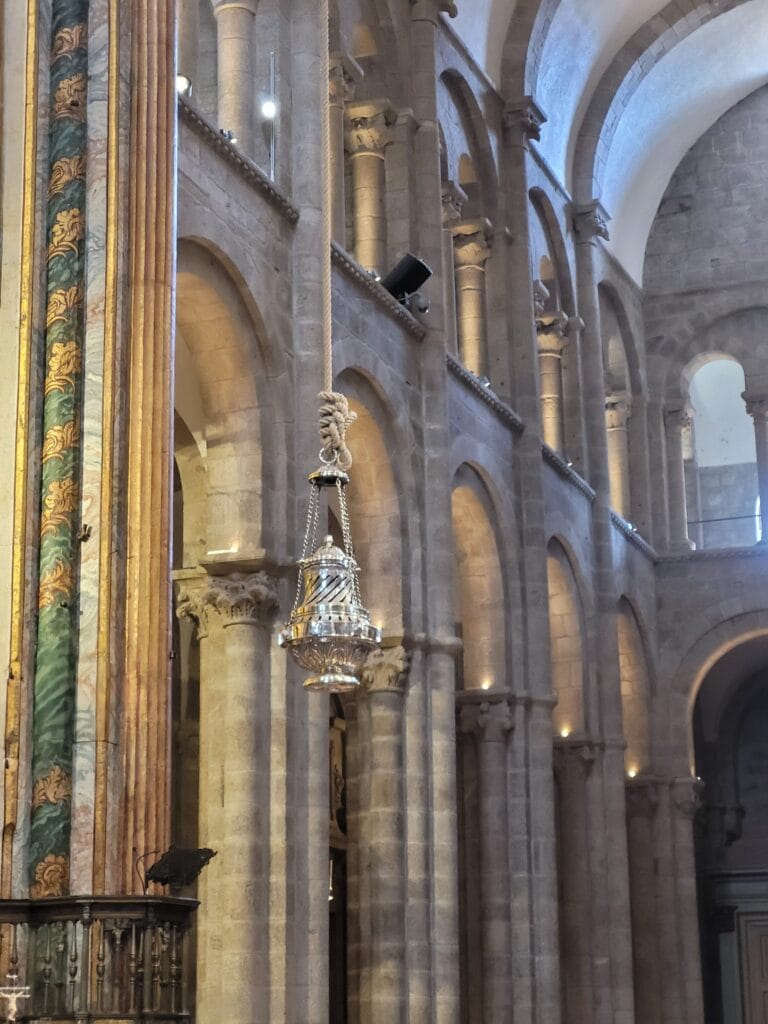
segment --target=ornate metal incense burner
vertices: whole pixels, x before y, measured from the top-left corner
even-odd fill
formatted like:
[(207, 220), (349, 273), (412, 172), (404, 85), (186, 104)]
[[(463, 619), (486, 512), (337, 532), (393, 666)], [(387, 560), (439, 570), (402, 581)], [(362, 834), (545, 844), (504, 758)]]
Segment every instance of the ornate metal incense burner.
[[(343, 470), (329, 464), (310, 474), (310, 501), (295, 602), (289, 622), (279, 636), (278, 644), (289, 649), (298, 663), (313, 674), (304, 684), (307, 689), (336, 693), (351, 690), (359, 686), (359, 674), (369, 653), (380, 644), (380, 630), (373, 625), (361, 599), (358, 577), (359, 569), (353, 553), (345, 491), (349, 478)], [(328, 534), (316, 550), (321, 491), (333, 487), (338, 498), (343, 537), (344, 550), (334, 545), (333, 538)]]

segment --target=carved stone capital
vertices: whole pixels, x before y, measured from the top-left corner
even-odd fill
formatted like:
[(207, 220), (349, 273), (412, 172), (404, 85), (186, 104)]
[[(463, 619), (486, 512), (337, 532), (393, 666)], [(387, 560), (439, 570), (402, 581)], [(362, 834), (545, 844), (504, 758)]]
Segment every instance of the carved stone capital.
[(468, 268), (483, 269), (485, 263), (492, 253), (485, 231), (481, 229), (469, 234), (463, 232), (458, 225), (454, 230), (454, 263), (457, 271)]
[(679, 778), (673, 780), (671, 784), (671, 795), (672, 805), (680, 817), (693, 821), (702, 806), (703, 784), (696, 778)]
[(605, 400), (606, 420), (607, 429), (625, 429), (631, 412), (631, 400), (629, 395), (625, 393), (618, 393), (607, 395)]
[(596, 759), (597, 744), (588, 736), (570, 736), (566, 738), (559, 737), (555, 739), (553, 747), (553, 758), (555, 771), (559, 774), (575, 770), (587, 774), (591, 769)]
[(411, 654), (405, 650), (401, 644), (393, 647), (385, 647), (374, 650), (369, 656), (362, 671), (361, 678), (362, 684), (370, 694), (383, 693), (394, 693), (403, 694), (407, 691), (411, 658)]
[(692, 420), (692, 411), (689, 405), (682, 403), (673, 403), (666, 406), (663, 412), (665, 427), (668, 433), (676, 433), (681, 434), (684, 429), (690, 427)]
[(540, 313), (535, 319), (538, 345), (540, 353), (546, 355), (560, 355), (564, 346), (567, 342), (569, 319), (566, 314), (560, 311), (549, 313)]
[(347, 61), (341, 55), (332, 56), (329, 71), (329, 101), (332, 106), (342, 107), (354, 99), (356, 83), (355, 77), (349, 72)]
[(460, 707), (459, 716), (459, 730), (466, 735), (475, 735), (481, 742), (493, 742), (498, 743), (505, 742), (508, 735), (514, 728), (514, 717), (509, 700), (491, 702), (486, 700), (479, 703), (466, 703)]
[(514, 145), (527, 146), (530, 141), (539, 141), (541, 137), (541, 129), (543, 125), (547, 121), (547, 117), (531, 96), (525, 96), (522, 100), (507, 103), (503, 116), (503, 124), (507, 140)]
[(212, 0), (213, 12), (215, 17), (228, 10), (233, 9), (239, 9), (244, 10), (255, 16), (258, 5), (258, 0)]
[(206, 584), (205, 578), (198, 577), (191, 579), (177, 580), (174, 584), (175, 598), (175, 611), (179, 620), (188, 620), (195, 627), (198, 639), (203, 639), (207, 637), (209, 632), (209, 622), (208, 615), (210, 607), (203, 597)]
[(572, 204), (571, 211), (571, 218), (577, 241), (591, 243), (598, 237), (609, 240), (608, 224), (610, 217), (598, 199), (594, 199), (584, 204)]
[(660, 780), (653, 778), (645, 778), (638, 776), (625, 781), (625, 794), (627, 815), (634, 818), (642, 818), (651, 819), (656, 813), (660, 799)]
[(345, 111), (346, 121), (345, 142), (346, 148), (352, 157), (363, 155), (374, 155), (383, 159), (386, 148), (393, 140), (390, 129), (396, 120), (396, 113), (388, 101), (362, 101), (348, 104)]
[(211, 577), (201, 596), (203, 603), (209, 610), (203, 614), (210, 615), (210, 609), (219, 614), (223, 627), (241, 624), (268, 625), (278, 610), (279, 602), (275, 579), (265, 572), (257, 572), (250, 574), (234, 574), (227, 577)]
[(748, 415), (756, 421), (762, 421), (764, 422), (768, 420), (768, 396), (751, 395), (745, 391), (742, 395)]
[(468, 199), (466, 193), (452, 181), (443, 182), (441, 188), (442, 212), (442, 223), (445, 228), (452, 228), (461, 221), (463, 208)]

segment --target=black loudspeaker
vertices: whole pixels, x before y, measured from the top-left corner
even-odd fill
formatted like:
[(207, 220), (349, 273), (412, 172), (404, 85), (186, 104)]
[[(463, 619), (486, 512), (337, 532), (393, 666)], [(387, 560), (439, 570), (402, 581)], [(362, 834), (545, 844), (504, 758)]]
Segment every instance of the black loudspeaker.
[(382, 286), (394, 297), (402, 303), (411, 295), (418, 291), (421, 286), (432, 276), (432, 270), (421, 260), (412, 254), (408, 253), (398, 263), (381, 281)]

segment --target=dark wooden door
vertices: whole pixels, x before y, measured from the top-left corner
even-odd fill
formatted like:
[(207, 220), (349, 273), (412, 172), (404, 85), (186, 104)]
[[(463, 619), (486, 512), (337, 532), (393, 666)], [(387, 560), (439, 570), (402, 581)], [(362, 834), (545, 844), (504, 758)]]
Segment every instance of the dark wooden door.
[(741, 946), (743, 987), (745, 1003), (745, 1024), (768, 1024), (768, 915), (743, 915), (741, 923)]

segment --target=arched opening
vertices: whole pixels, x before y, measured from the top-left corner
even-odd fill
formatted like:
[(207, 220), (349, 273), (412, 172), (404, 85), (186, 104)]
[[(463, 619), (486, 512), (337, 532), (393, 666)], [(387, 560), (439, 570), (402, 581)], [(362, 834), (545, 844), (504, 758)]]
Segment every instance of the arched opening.
[(608, 462), (611, 503), (614, 510), (626, 520), (631, 519), (631, 471), (629, 429), (633, 398), (625, 339), (618, 308), (613, 298), (606, 289), (600, 288), (600, 312), (603, 346), (604, 373), (606, 394), (605, 402)]
[(754, 425), (747, 412), (742, 396), (745, 390), (744, 371), (739, 363), (725, 354), (713, 353), (696, 360), (686, 368), (683, 378), (688, 384), (688, 395), (692, 413), (692, 425), (683, 437), (683, 453), (685, 461), (689, 532), (701, 548), (723, 548), (752, 545), (755, 541), (755, 518), (758, 489)]
[(580, 735), (586, 732), (584, 648), (584, 616), (575, 576), (569, 559), (562, 545), (557, 540), (551, 540), (547, 550), (547, 566), (550, 632), (550, 655), (553, 691), (557, 702), (553, 712), (553, 726), (555, 735), (565, 739), (574, 734)]
[(468, 690), (502, 688), (506, 687), (504, 600), (502, 576), (495, 535), (483, 501), (478, 493), (478, 484), (471, 481), (472, 473), (461, 475), (462, 482), (452, 492), (452, 511), (456, 565), (457, 635), (463, 640), (463, 652), (456, 688)]
[(720, 1024), (725, 1021), (761, 1022), (764, 1018), (765, 966), (764, 951), (768, 942), (768, 640), (762, 636), (735, 647), (714, 664), (701, 684), (693, 710), (693, 724), (696, 770), (703, 784), (703, 802), (696, 834), (696, 854), (699, 889), (702, 959), (705, 990), (706, 1024)]

